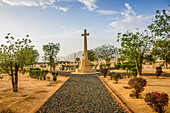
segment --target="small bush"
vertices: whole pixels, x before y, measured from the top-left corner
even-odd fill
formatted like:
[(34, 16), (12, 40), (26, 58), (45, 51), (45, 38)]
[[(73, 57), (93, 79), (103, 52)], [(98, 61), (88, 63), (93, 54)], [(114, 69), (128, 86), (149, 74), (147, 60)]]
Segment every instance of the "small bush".
[(126, 70), (124, 69), (128, 66), (126, 64), (122, 64), (121, 66), (122, 70)]
[(145, 87), (147, 83), (146, 79), (144, 79), (140, 77), (135, 77), (131, 79), (130, 79), (128, 83), (131, 88), (134, 88), (134, 92), (133, 92), (137, 99), (138, 97), (139, 99), (139, 95), (143, 90), (144, 92), (144, 87)]
[(148, 93), (146, 94), (146, 98), (144, 99), (151, 108), (160, 113), (162, 113), (164, 109), (164, 106), (168, 106), (168, 95), (167, 94), (163, 92), (164, 93), (153, 92), (152, 93)]
[(112, 77), (115, 81), (117, 85), (118, 82), (121, 77), (121, 75), (117, 73), (113, 74), (112, 73)]
[(109, 75), (111, 80), (112, 80), (112, 75), (116, 73), (113, 71), (109, 72), (108, 75)]
[(2, 107), (2, 111), (1, 109), (0, 113), (15, 113), (15, 110), (14, 112), (11, 108), (7, 108), (3, 109)]
[(112, 63), (110, 63), (106, 64), (107, 67), (110, 68), (111, 64)]
[(50, 80), (50, 77), (47, 77), (47, 80)]
[(56, 81), (57, 79), (58, 73), (56, 72), (52, 72), (53, 77), (53, 81)]
[(109, 69), (103, 68), (105, 69), (101, 69), (101, 71), (103, 74), (105, 78), (106, 78), (106, 77), (108, 70)]

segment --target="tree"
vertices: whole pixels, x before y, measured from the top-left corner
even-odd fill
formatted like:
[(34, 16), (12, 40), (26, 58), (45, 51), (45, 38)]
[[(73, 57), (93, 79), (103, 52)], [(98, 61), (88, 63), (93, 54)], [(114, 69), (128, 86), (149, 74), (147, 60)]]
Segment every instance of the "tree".
[[(95, 52), (92, 50), (87, 50), (87, 54), (88, 58), (90, 61), (94, 61), (98, 59), (97, 58)], [(84, 57), (84, 52), (83, 55)]]
[(168, 15), (167, 14), (165, 10), (164, 9), (162, 13), (161, 14), (159, 10), (156, 11), (155, 19), (152, 24), (147, 27), (153, 32), (155, 36), (162, 39), (158, 39), (154, 45), (154, 47), (152, 53), (154, 55), (158, 58), (160, 58), (164, 60), (165, 60), (166, 67), (167, 69), (167, 65), (169, 61), (170, 62), (170, 36), (169, 31), (170, 33), (170, 16)]
[(170, 61), (170, 40), (163, 39), (160, 39), (156, 40), (156, 43), (154, 43), (154, 46), (152, 51), (152, 55), (157, 56), (155, 57), (160, 58), (164, 60), (165, 62), (166, 68), (168, 68), (168, 64)]
[(147, 27), (152, 31), (153, 34), (154, 32), (155, 36), (158, 36), (162, 38), (163, 39), (169, 39), (170, 37), (170, 33), (169, 35), (170, 29), (170, 16), (166, 14), (166, 12), (164, 9), (162, 13), (161, 14), (159, 10), (156, 11), (155, 20), (153, 20), (153, 23)]
[(53, 44), (55, 43), (48, 43), (47, 45), (43, 45), (43, 48), (44, 54), (43, 58), (48, 61), (48, 63), (50, 66), (51, 71), (53, 67), (53, 70), (55, 70), (56, 63), (58, 60), (57, 54), (59, 53), (60, 48), (60, 44), (59, 43)]
[(79, 57), (75, 57), (77, 58), (75, 59), (77, 62), (81, 60), (80, 59)]
[(116, 41), (121, 42), (121, 46), (122, 48), (120, 50), (120, 54), (126, 56), (131, 60), (135, 60), (136, 64), (137, 71), (138, 75), (141, 75), (142, 73), (142, 65), (144, 58), (145, 60), (145, 55), (147, 55), (151, 50), (152, 45), (153, 47), (154, 38), (155, 40), (154, 36), (148, 36), (148, 32), (146, 29), (143, 34), (142, 32), (141, 35), (138, 31), (135, 33), (128, 31), (126, 33), (122, 34), (123, 33), (118, 33), (118, 37), (117, 35), (118, 40)]
[(106, 64), (110, 62), (111, 59), (116, 58), (116, 57), (118, 54), (118, 48), (113, 45), (103, 45), (100, 47), (98, 47), (94, 50), (97, 58), (100, 59), (102, 59), (106, 61)]
[[(30, 55), (30, 52), (34, 51), (38, 51), (33, 49), (35, 47), (30, 45), (31, 41), (30, 39), (26, 39), (24, 38), (21, 40), (17, 39), (17, 41), (14, 41), (14, 38), (9, 34), (7, 34), (7, 36), (5, 38), (9, 44), (5, 45), (2, 44), (0, 50), (0, 61), (1, 65), (6, 73), (8, 73), (11, 77), (13, 89), (13, 92), (17, 92), (18, 90), (18, 72), (20, 67), (21, 69), (27, 64), (31, 62), (29, 61), (35, 62), (35, 58), (36, 60), (38, 56), (37, 55), (39, 54), (34, 55)], [(29, 37), (28, 34), (27, 37)]]

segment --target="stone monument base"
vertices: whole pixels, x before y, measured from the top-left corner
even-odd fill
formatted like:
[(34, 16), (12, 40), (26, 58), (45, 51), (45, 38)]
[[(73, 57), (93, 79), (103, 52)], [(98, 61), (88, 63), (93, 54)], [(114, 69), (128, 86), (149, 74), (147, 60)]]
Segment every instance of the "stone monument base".
[(81, 66), (78, 70), (77, 68), (75, 72), (72, 72), (72, 74), (95, 74), (96, 70), (94, 68), (93, 70), (90, 64), (90, 60), (86, 59), (83, 59), (81, 62)]

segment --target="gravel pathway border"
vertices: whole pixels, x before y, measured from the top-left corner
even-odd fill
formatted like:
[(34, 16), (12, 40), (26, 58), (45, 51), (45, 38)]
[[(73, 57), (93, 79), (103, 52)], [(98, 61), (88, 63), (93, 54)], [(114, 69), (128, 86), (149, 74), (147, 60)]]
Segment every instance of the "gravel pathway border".
[(101, 80), (99, 78), (97, 75), (71, 75), (71, 76), (55, 93), (41, 106), (39, 110), (36, 111), (36, 113), (66, 113), (71, 112), (76, 113), (74, 112), (83, 113), (114, 113), (125, 113), (129, 111), (123, 107), (122, 108), (122, 103), (118, 102), (117, 99), (113, 98), (113, 97)]

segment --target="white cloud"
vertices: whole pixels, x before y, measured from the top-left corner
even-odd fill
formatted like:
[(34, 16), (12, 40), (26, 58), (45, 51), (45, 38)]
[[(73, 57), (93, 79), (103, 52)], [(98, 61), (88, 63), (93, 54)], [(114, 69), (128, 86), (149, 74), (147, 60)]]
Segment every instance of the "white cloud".
[(10, 5), (18, 5), (31, 6), (40, 6), (52, 4), (56, 2), (56, 0), (3, 0), (1, 1)]
[(84, 5), (83, 9), (89, 9), (87, 10), (92, 11), (96, 9), (97, 8), (99, 7), (95, 4), (97, 1), (98, 0), (77, 0), (80, 2), (84, 4), (85, 6)]
[[(59, 3), (60, 0), (2, 0), (3, 3), (6, 3), (10, 5), (17, 5), (32, 6), (42, 6), (42, 9), (46, 9), (47, 7), (51, 7), (56, 9), (59, 10), (64, 11), (64, 12), (68, 11), (68, 8), (54, 5), (55, 2), (58, 1)], [(68, 0), (64, 0), (66, 1)]]
[(68, 8), (59, 6), (52, 5), (54, 6), (49, 6), (58, 10), (64, 11), (64, 12), (68, 11)]
[(119, 13), (118, 11), (108, 10), (97, 10), (96, 13), (103, 15), (111, 15)]
[(152, 16), (136, 15), (136, 13), (132, 10), (131, 6), (127, 3), (125, 3), (125, 5), (127, 9), (128, 10), (123, 10), (125, 11), (120, 13), (124, 16), (124, 19), (120, 20), (113, 21), (113, 22), (109, 24), (114, 28), (116, 32), (126, 32), (124, 31), (129, 30), (133, 31), (137, 29), (135, 28), (138, 28), (142, 30), (147, 29), (147, 25), (150, 23), (151, 23), (153, 16), (152, 14)]

